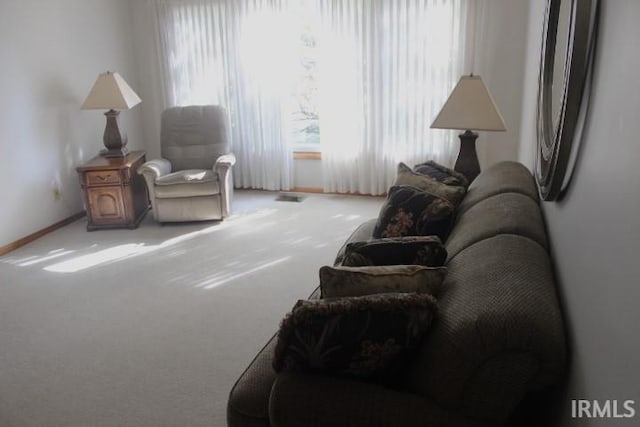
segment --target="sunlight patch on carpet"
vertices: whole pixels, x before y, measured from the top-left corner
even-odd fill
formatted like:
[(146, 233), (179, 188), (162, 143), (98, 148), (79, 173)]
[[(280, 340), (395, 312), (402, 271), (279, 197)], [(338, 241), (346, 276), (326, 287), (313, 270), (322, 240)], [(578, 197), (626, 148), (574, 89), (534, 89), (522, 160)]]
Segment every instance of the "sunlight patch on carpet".
[[(133, 243), (115, 246), (92, 253), (82, 255), (44, 267), (45, 271), (60, 273), (72, 273), (84, 270), (96, 266), (119, 261), (185, 243), (197, 237), (214, 233), (233, 226), (245, 225), (239, 229), (241, 233), (249, 232), (247, 225), (253, 223), (257, 224), (262, 229), (270, 223), (258, 222), (257, 220), (263, 219), (276, 213), (277, 209), (264, 209), (259, 211), (245, 215), (240, 215), (229, 218), (225, 221), (200, 230), (173, 237), (155, 245), (148, 245), (145, 243)], [(34, 264), (37, 260), (27, 261)], [(38, 258), (37, 262), (42, 261), (42, 258)]]
[(259, 265), (251, 269), (233, 274), (226, 273), (224, 278), (216, 278), (208, 280), (195, 286), (208, 290), (214, 288), (229, 282), (237, 279), (254, 273), (261, 270), (272, 267), (278, 264), (288, 261), (292, 256), (286, 256), (269, 262), (267, 262)]

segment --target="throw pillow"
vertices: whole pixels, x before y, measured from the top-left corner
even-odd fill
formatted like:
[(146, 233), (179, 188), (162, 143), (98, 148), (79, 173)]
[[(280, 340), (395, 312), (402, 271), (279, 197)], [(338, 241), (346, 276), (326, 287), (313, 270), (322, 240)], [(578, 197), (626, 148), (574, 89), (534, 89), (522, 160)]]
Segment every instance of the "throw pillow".
[(408, 185), (428, 192), (443, 198), (449, 201), (455, 206), (459, 204), (465, 195), (466, 192), (465, 187), (445, 184), (434, 179), (427, 175), (414, 172), (409, 166), (401, 162), (398, 164), (397, 175), (393, 185)]
[(407, 363), (413, 349), (417, 347), (432, 321), (436, 308), (435, 298), (427, 294), (385, 294), (329, 300), (324, 299), (304, 301), (299, 301), (281, 323), (274, 355), (273, 366), (276, 371), (306, 371), (344, 376), (358, 379), (387, 383), (398, 377), (398, 370)]
[(423, 235), (435, 235), (445, 242), (453, 222), (454, 207), (449, 201), (430, 193), (411, 186), (394, 186), (389, 189), (386, 201), (382, 207), (373, 232), (373, 238), (379, 238)]
[(346, 247), (342, 261), (342, 266), (356, 266), (405, 265), (420, 265), (434, 267), (444, 265), (448, 253), (437, 236), (403, 236), (405, 237), (384, 238), (365, 241), (348, 243)]
[(463, 174), (445, 166), (437, 163), (434, 161), (428, 161), (421, 164), (415, 165), (414, 170), (417, 173), (430, 176), (433, 179), (448, 185), (462, 186), (466, 189), (469, 185), (467, 178)]
[(437, 267), (433, 268), (415, 265), (397, 265), (393, 266), (345, 267), (336, 267), (324, 266), (319, 269), (321, 298), (329, 298), (350, 297), (388, 293), (408, 293), (413, 292), (430, 294), (435, 296), (439, 292), (447, 271), (446, 267)]

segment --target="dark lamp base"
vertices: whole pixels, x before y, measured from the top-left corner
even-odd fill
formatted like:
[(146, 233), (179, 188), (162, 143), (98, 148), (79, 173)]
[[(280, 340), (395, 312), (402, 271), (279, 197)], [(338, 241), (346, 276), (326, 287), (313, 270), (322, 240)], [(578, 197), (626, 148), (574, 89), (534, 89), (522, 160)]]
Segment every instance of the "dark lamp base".
[(468, 130), (459, 135), (460, 141), (460, 149), (458, 157), (453, 169), (465, 175), (469, 182), (473, 181), (480, 172), (480, 168), (477, 156), (476, 154), (475, 143), (478, 134)]
[(124, 157), (129, 154), (129, 152), (128, 148), (124, 147), (123, 147), (119, 149), (104, 149), (100, 151), (100, 156), (107, 158), (119, 158)]
[(120, 130), (118, 121), (119, 111), (118, 111), (112, 109), (104, 113), (107, 119), (103, 138), (103, 142), (106, 149), (101, 151), (100, 155), (107, 158), (122, 157), (126, 156), (129, 152), (126, 147), (127, 143), (127, 139), (126, 134)]

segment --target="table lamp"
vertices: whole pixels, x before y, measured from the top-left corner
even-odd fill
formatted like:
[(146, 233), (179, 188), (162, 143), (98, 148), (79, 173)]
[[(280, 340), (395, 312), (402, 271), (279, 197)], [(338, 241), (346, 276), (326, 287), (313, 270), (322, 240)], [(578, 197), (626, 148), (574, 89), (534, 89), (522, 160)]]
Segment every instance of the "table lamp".
[(470, 183), (479, 173), (480, 168), (475, 148), (475, 142), (478, 134), (471, 130), (494, 131), (505, 131), (506, 127), (503, 119), (487, 88), (480, 77), (472, 74), (468, 76), (462, 76), (432, 124), (430, 128), (466, 130), (459, 135), (460, 141), (460, 150), (455, 164), (454, 169), (467, 177)]
[(103, 142), (106, 148), (99, 153), (104, 157), (123, 157), (128, 154), (127, 143), (127, 136), (119, 127), (118, 122), (119, 110), (127, 110), (141, 102), (140, 98), (117, 72), (112, 72), (108, 71), (99, 75), (81, 108), (82, 110), (99, 109), (108, 111), (104, 113), (107, 120), (103, 138)]

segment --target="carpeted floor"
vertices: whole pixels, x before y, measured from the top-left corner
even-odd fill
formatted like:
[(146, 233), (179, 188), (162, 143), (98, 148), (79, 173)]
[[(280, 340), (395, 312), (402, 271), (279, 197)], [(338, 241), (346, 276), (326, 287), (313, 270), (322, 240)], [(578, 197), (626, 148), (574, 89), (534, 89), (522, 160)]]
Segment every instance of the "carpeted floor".
[(270, 336), (276, 331), (279, 321), (298, 299), (307, 297), (316, 286), (319, 266), (332, 263), (336, 252), (351, 231), (363, 220), (376, 216), (381, 205), (381, 198), (309, 195), (300, 203), (275, 200), (275, 192), (237, 191), (233, 216), (225, 221), (158, 226), (149, 214), (138, 229), (85, 232), (86, 218), (0, 258), (0, 426), (225, 426), (226, 401), (231, 385)]

